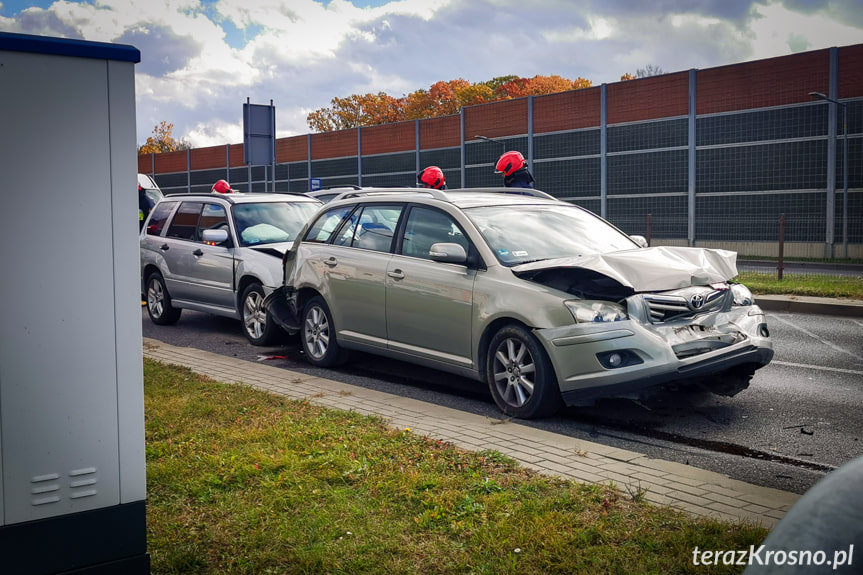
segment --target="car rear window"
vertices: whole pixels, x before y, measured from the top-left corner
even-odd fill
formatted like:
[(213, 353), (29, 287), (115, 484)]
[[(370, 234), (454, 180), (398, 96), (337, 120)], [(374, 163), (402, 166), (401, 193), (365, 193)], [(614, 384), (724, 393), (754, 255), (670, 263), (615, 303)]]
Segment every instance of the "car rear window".
[(352, 210), (352, 206), (344, 206), (328, 210), (320, 215), (307, 232), (304, 241), (319, 243), (328, 243), (336, 230), (344, 219)]
[(161, 235), (162, 230), (169, 216), (177, 202), (169, 201), (158, 203), (157, 205), (153, 210), (150, 216), (146, 230), (147, 235)]
[(195, 238), (198, 222), (203, 203), (199, 202), (182, 202), (173, 219), (167, 231), (167, 237), (191, 240)]

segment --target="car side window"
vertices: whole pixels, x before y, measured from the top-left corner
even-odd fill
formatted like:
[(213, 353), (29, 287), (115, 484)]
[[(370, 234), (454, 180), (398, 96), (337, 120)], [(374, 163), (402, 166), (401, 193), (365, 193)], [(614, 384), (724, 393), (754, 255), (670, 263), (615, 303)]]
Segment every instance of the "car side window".
[(426, 259), (430, 259), (429, 250), (434, 243), (456, 243), (462, 245), (467, 252), (469, 244), (461, 229), (451, 216), (441, 211), (422, 207), (413, 207), (408, 216), (405, 226), (401, 252), (404, 255)]
[(338, 228), (342, 221), (352, 209), (351, 205), (337, 208), (327, 211), (320, 216), (309, 229), (304, 238), (303, 241), (319, 243), (328, 243), (336, 229)]
[(204, 230), (213, 229), (224, 229), (230, 234), (229, 225), (225, 208), (219, 204), (212, 204), (208, 203), (203, 206), (198, 224), (197, 232), (195, 237), (196, 241), (203, 241), (203, 234)]
[(167, 237), (190, 240), (195, 240), (199, 217), (203, 206), (203, 202), (182, 202), (174, 216), (167, 232)]
[(148, 223), (146, 231), (147, 235), (159, 236), (160, 235), (169, 216), (176, 204), (176, 202), (163, 202), (156, 205), (151, 214)]
[(355, 248), (386, 252), (390, 251), (393, 235), (402, 211), (402, 206), (368, 205), (363, 207), (362, 211), (357, 220), (353, 240), (351, 244)]

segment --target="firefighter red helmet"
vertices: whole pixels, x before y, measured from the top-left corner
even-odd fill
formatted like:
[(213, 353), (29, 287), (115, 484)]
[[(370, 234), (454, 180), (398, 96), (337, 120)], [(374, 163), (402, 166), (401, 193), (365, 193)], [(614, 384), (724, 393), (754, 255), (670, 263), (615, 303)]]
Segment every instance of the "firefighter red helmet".
[(508, 151), (501, 155), (496, 164), (496, 172), (502, 173), (504, 176), (509, 177), (515, 172), (525, 167), (527, 163), (523, 155), (517, 151)]
[(235, 191), (230, 186), (227, 181), (223, 180), (218, 180), (213, 186), (211, 191), (214, 193), (232, 193)]
[(429, 166), (417, 175), (417, 181), (425, 187), (437, 189), (443, 189), (445, 186), (445, 179), (442, 170), (436, 166)]

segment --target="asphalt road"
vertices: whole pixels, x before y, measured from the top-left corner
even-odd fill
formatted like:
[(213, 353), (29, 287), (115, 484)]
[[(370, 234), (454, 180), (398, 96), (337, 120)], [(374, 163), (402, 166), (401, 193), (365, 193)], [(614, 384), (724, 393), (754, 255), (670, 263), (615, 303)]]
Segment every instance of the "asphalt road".
[[(863, 319), (775, 312), (767, 315), (776, 353), (772, 363), (756, 373), (749, 388), (731, 399), (695, 391), (667, 393), (638, 404), (628, 400), (602, 400), (592, 407), (568, 408), (553, 418), (523, 423), (562, 434), (610, 445), (719, 472), (747, 482), (802, 493), (832, 468), (863, 454)], [(336, 370), (311, 368), (302, 358), (297, 339), (286, 336), (279, 346), (264, 348), (250, 346), (241, 333), (238, 321), (185, 310), (176, 326), (154, 326), (142, 307), (143, 335), (175, 345), (193, 347), (252, 361), (267, 361), (269, 365), (410, 397), (500, 419), (501, 415), (483, 384), (443, 373), (360, 353), (351, 362)]]

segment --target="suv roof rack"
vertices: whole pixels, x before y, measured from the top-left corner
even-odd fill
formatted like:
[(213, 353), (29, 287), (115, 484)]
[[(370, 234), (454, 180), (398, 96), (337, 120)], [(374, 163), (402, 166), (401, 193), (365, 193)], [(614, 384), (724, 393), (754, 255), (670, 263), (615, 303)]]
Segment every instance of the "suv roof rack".
[(468, 193), (489, 193), (530, 196), (547, 199), (558, 200), (553, 196), (540, 190), (529, 188), (490, 187), (486, 188), (463, 188), (447, 190), (441, 190), (430, 188), (358, 188), (344, 192), (334, 197), (332, 201), (343, 199), (363, 196), (392, 194), (421, 193), (430, 195), (436, 199), (451, 202), (453, 194)]
[(462, 188), (450, 190), (443, 190), (429, 189), (423, 190), (431, 193), (436, 199), (449, 200), (448, 194), (459, 193), (490, 193), (531, 196), (547, 199), (558, 199), (549, 194), (532, 188), (489, 187), (487, 188)]

